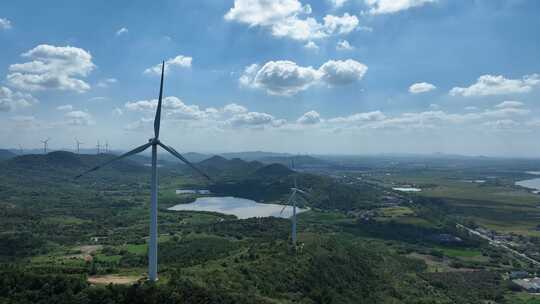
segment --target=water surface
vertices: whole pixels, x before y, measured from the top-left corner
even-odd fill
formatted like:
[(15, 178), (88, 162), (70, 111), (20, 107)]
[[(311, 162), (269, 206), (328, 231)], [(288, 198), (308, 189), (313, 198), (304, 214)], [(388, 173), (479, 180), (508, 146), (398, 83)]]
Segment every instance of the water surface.
[[(288, 206), (283, 209), (284, 205), (258, 203), (252, 200), (234, 197), (201, 197), (196, 199), (193, 203), (185, 204), (179, 204), (169, 208), (169, 210), (182, 211), (202, 211), (215, 212), (234, 215), (240, 219), (244, 219), (254, 217), (275, 217), (288, 218), (292, 216), (292, 206)], [(303, 212), (307, 211), (310, 209), (297, 208), (297, 214)]]
[(393, 187), (395, 188), (391, 188), (396, 191), (407, 192), (420, 192), (421, 190), (420, 188), (406, 187)]

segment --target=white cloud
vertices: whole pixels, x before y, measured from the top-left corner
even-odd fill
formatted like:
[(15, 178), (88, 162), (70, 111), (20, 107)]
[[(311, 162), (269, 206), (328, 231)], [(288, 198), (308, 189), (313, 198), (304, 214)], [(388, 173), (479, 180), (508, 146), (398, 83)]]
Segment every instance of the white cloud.
[(291, 61), (269, 61), (258, 70), (258, 65), (252, 65), (247, 67), (240, 79), (240, 83), (245, 86), (265, 89), (269, 94), (280, 95), (292, 95), (313, 85), (320, 77), (319, 72), (311, 67), (302, 67)]
[(354, 47), (350, 45), (350, 43), (346, 40), (341, 40), (337, 43), (336, 48), (336, 50), (341, 51), (346, 51), (353, 50), (354, 48)]
[(115, 36), (120, 36), (124, 34), (126, 34), (130, 31), (125, 27), (120, 28), (119, 30), (117, 30), (115, 34), (117, 35)]
[(322, 65), (319, 70), (322, 75), (321, 80), (330, 85), (345, 85), (362, 79), (369, 67), (357, 61), (350, 59), (342, 61), (343, 60), (336, 60), (338, 61), (331, 60)]
[(112, 114), (116, 116), (122, 116), (124, 112), (123, 111), (121, 108), (117, 107), (112, 110)]
[(24, 90), (34, 91), (51, 89), (71, 91), (84, 92), (90, 89), (90, 85), (79, 78), (85, 77), (95, 68), (90, 53), (80, 48), (68, 46), (64, 47), (60, 47), (49, 45), (40, 45), (21, 55), (22, 57), (32, 59), (32, 61), (19, 64), (14, 64), (10, 65), (7, 80), (11, 86)]
[[(170, 96), (163, 98), (162, 106), (167, 118), (177, 119), (182, 120), (195, 120), (202, 119), (207, 117), (208, 113), (201, 109), (196, 105), (186, 105), (183, 101), (178, 98), (174, 96)], [(153, 99), (151, 100), (144, 100), (129, 102), (125, 103), (125, 108), (131, 111), (138, 111), (150, 113), (154, 113), (157, 107), (158, 99)]]
[(388, 14), (395, 13), (415, 7), (419, 7), (429, 3), (433, 3), (439, 0), (365, 0), (365, 4), (368, 6), (370, 14)]
[(348, 0), (328, 0), (333, 7), (338, 8), (343, 6)]
[(448, 93), (453, 96), (459, 95), (467, 97), (473, 96), (503, 95), (517, 93), (526, 93), (531, 91), (536, 86), (540, 84), (540, 74), (523, 75), (522, 79), (507, 79), (501, 75), (497, 76), (491, 75), (483, 75), (478, 78), (477, 82), (468, 87), (455, 87)]
[(91, 125), (95, 123), (92, 118), (92, 116), (90, 113), (83, 111), (70, 111), (64, 115), (66, 122), (68, 125), (79, 126), (86, 126)]
[(119, 81), (115, 78), (107, 78), (100, 80), (97, 84), (97, 86), (102, 88), (106, 88), (113, 84), (117, 83)]
[(233, 126), (252, 125), (263, 125), (271, 123), (274, 119), (275, 118), (271, 115), (266, 113), (254, 112), (250, 112), (246, 113), (240, 114), (234, 116), (230, 121)]
[(464, 108), (466, 109), (464, 110), (471, 111), (475, 111), (479, 109), (475, 106), (468, 106)]
[(436, 86), (432, 84), (425, 82), (419, 82), (421, 83), (416, 83), (412, 84), (409, 88), (409, 92), (413, 94), (416, 94), (428, 92), (436, 89)]
[(15, 92), (8, 88), (0, 86), (0, 112), (4, 112), (11, 111), (16, 109), (30, 106), (38, 102), (32, 95), (27, 93)]
[(381, 111), (373, 111), (371, 112), (356, 113), (348, 116), (342, 117), (337, 117), (329, 119), (328, 121), (332, 123), (352, 123), (356, 124), (359, 123), (363, 123), (377, 121), (381, 121), (387, 118), (386, 117)]
[(287, 37), (292, 39), (306, 41), (324, 38), (333, 35), (346, 34), (351, 32), (358, 27), (358, 17), (346, 13), (342, 16), (326, 15), (323, 19), (323, 23), (318, 22), (315, 18), (309, 17), (312, 8), (308, 5), (303, 5), (299, 0), (235, 0), (234, 5), (226, 14), (224, 17), (227, 21), (234, 21), (247, 24), (251, 27), (259, 26), (269, 28), (272, 34), (277, 37)]
[[(182, 55), (178, 55), (178, 56), (169, 59), (165, 61), (165, 73), (169, 72), (171, 68), (190, 68), (192, 64), (192, 57), (190, 57)], [(160, 63), (150, 68), (147, 68), (144, 72), (145, 74), (160, 75), (161, 75), (162, 64)]]
[(231, 103), (231, 104), (226, 105), (223, 109), (224, 112), (232, 114), (237, 114), (244, 113), (248, 112), (248, 109), (246, 107), (239, 105), (235, 103)]
[(331, 60), (322, 65), (318, 70), (310, 66), (306, 67), (298, 66), (295, 62), (289, 61), (270, 61), (259, 68), (259, 65), (255, 64), (248, 66), (240, 77), (239, 81), (242, 86), (265, 89), (269, 94), (290, 96), (306, 89), (318, 83), (324, 83), (331, 86), (341, 85), (345, 85), (361, 79), (367, 71), (367, 66), (352, 59), (342, 61), (337, 61)]
[(321, 122), (321, 118), (319, 113), (313, 110), (303, 114), (300, 118), (297, 119), (297, 123), (305, 125), (310, 125), (317, 124)]
[(308, 49), (317, 50), (319, 49), (319, 47), (316, 43), (312, 41), (308, 41), (304, 46), (304, 48)]
[(524, 105), (524, 103), (517, 101), (504, 101), (501, 103), (496, 105), (495, 107), (498, 108), (516, 108), (523, 107)]
[(0, 30), (7, 30), (12, 28), (12, 26), (11, 21), (6, 18), (0, 18)]
[(513, 129), (520, 125), (519, 123), (513, 120), (509, 119), (500, 119), (502, 120), (490, 121), (483, 123), (484, 126), (491, 127), (495, 129), (504, 130), (508, 130)]
[(57, 107), (56, 109), (60, 111), (71, 111), (73, 110), (73, 106), (70, 104), (65, 104), (67, 105), (62, 105)]

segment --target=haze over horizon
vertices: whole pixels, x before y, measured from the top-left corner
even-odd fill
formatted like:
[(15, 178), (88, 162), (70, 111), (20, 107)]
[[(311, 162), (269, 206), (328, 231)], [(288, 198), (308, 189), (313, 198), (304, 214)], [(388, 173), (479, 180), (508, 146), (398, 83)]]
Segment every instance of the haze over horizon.
[(10, 2), (0, 3), (0, 132), (1, 148), (39, 148), (41, 139), (51, 136), (50, 148), (73, 147), (75, 136), (84, 142), (87, 149), (107, 140), (114, 150), (128, 150), (152, 135), (152, 121), (159, 87), (159, 61), (167, 60), (162, 139), (183, 152), (266, 151), (317, 154), (439, 153), (469, 155), (536, 157), (540, 154), (540, 105), (540, 38), (540, 2), (521, 0), (506, 1), (390, 0), (277, 0), (240, 0), (220, 2), (205, 0), (193, 2), (132, 3)]

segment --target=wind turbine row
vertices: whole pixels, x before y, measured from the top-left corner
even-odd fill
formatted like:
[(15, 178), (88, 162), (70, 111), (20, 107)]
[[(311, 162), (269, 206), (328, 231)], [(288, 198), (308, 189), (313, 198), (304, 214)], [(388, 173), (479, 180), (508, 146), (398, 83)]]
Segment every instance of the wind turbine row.
[(165, 62), (162, 62), (162, 69), (159, 96), (154, 123), (154, 137), (149, 139), (148, 142), (132, 150), (88, 170), (75, 177), (76, 179), (84, 175), (97, 170), (113, 162), (130, 156), (142, 152), (151, 147), (152, 151), (151, 195), (150, 218), (150, 238), (148, 254), (148, 277), (150, 281), (155, 281), (158, 279), (157, 272), (158, 235), (157, 219), (158, 207), (158, 192), (157, 157), (157, 152), (158, 146), (162, 148), (189, 166), (195, 171), (211, 182), (211, 178), (195, 166), (173, 148), (163, 143), (159, 140), (161, 116), (163, 89)]

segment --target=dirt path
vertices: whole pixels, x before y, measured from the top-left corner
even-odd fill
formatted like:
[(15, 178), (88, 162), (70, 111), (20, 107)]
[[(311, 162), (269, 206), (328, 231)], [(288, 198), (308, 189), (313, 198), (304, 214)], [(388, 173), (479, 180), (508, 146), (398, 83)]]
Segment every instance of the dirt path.
[(98, 276), (94, 276), (88, 277), (88, 282), (92, 284), (124, 284), (122, 285), (132, 284), (136, 282), (142, 278), (143, 277), (137, 276), (131, 276), (111, 275), (102, 275)]

